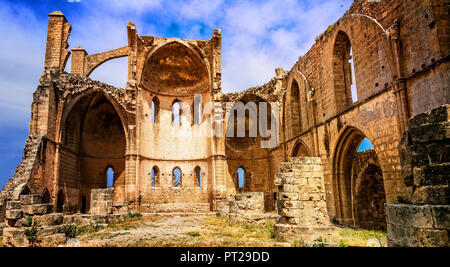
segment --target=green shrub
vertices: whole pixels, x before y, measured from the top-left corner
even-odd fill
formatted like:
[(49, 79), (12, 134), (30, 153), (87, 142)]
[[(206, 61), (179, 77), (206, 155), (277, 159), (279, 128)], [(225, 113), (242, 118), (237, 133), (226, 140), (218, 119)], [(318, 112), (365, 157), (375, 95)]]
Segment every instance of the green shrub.
[(25, 235), (27, 239), (31, 244), (31, 245), (33, 248), (37, 240), (37, 230), (36, 226), (34, 226), (30, 228), (25, 230)]
[(142, 215), (140, 212), (135, 213), (129, 212), (127, 216), (129, 219), (141, 219)]
[(27, 222), (27, 224), (30, 228), (33, 224), (33, 218), (30, 216), (28, 216), (26, 220)]
[(65, 225), (57, 231), (60, 233), (64, 233), (66, 237), (66, 238), (71, 239), (71, 238), (75, 238), (77, 234), (77, 228), (75, 224), (67, 224), (69, 225)]

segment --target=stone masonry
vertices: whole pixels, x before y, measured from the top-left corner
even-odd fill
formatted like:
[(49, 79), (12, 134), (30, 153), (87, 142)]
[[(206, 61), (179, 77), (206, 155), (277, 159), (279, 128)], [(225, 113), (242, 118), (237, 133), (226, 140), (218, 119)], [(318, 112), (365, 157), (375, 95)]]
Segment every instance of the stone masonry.
[(280, 217), (274, 229), (278, 239), (282, 241), (294, 241), (313, 242), (319, 239), (333, 242), (338, 233), (332, 226), (327, 213), (326, 204), (324, 182), (322, 167), (320, 158), (304, 157), (302, 158), (292, 158), (289, 163), (284, 163), (280, 173), (278, 173), (274, 184), (279, 188), (277, 203), (278, 211)]
[(223, 210), (221, 214), (226, 216), (232, 221), (246, 223), (256, 224), (261, 223), (265, 223), (267, 219), (279, 218), (276, 214), (265, 213), (265, 198), (263, 192), (250, 192), (236, 195), (235, 198), (227, 203), (227, 208)]
[[(19, 201), (22, 194), (38, 194), (56, 210), (69, 214), (99, 214), (122, 213), (126, 211), (159, 212), (216, 211), (229, 208), (229, 200), (245, 207), (245, 195), (236, 201), (236, 194), (263, 192), (265, 212), (275, 210), (274, 199), (277, 195), (281, 218), (277, 228), (282, 236), (289, 237), (288, 230), (309, 238), (308, 230), (329, 231), (328, 216), (343, 225), (384, 229), (383, 204), (408, 201), (413, 205), (448, 205), (448, 122), (444, 121), (441, 112), (420, 115), (408, 124), (411, 117), (450, 103), (449, 83), (449, 0), (405, 1), (401, 0), (381, 1), (355, 0), (347, 12), (317, 37), (310, 50), (303, 55), (292, 55), (299, 59), (290, 70), (276, 69), (275, 76), (268, 83), (235, 93), (222, 93), (221, 44), (222, 37), (220, 29), (215, 29), (208, 40), (197, 40), (139, 35), (136, 25), (127, 23), (124, 44), (109, 51), (91, 54), (78, 44), (68, 44), (72, 27), (60, 10), (49, 14), (44, 69), (33, 97), (30, 125), (23, 158), (14, 175), (0, 193), (0, 206), (7, 201)], [(274, 108), (269, 120), (278, 123), (279, 132), (270, 137), (278, 141), (276, 148), (262, 148), (259, 143), (269, 139), (261, 136), (229, 137), (208, 135), (210, 122), (220, 122), (224, 134), (236, 122), (227, 120), (227, 107), (236, 107), (238, 103), (265, 103)], [(104, 63), (118, 57), (128, 57), (128, 81), (120, 88), (92, 80), (88, 76)], [(373, 154), (367, 161), (353, 164), (360, 144), (366, 138), (373, 144)], [(108, 194), (94, 194), (93, 210), (91, 206), (91, 190), (106, 189), (109, 169), (113, 171), (113, 198)], [(200, 116), (191, 113), (193, 105), (201, 105), (203, 112), (210, 107), (211, 111)], [(314, 160), (306, 163), (295, 157), (320, 158), (320, 164)], [(64, 72), (72, 51), (71, 73)], [(175, 114), (181, 119), (179, 125), (174, 125)], [(173, 108), (182, 102), (181, 113)], [(375, 163), (366, 166), (368, 160), (377, 158)], [(401, 137), (408, 130), (407, 137)]]
[(386, 204), (386, 213), (388, 229), (388, 242), (390, 246), (400, 246), (415, 247), (428, 246), (433, 247), (450, 246), (449, 234), (450, 230), (450, 193), (449, 189), (450, 179), (450, 105), (446, 105), (428, 112), (418, 115), (409, 120), (409, 129), (403, 136), (399, 149), (403, 176), (406, 186), (406, 199), (400, 199), (401, 204)]
[(113, 214), (114, 193), (114, 189), (112, 188), (108, 188), (106, 189), (95, 189), (91, 190), (91, 201), (90, 214), (93, 215), (102, 215)]
[[(6, 221), (7, 227), (3, 231), (3, 246), (20, 247), (27, 247), (32, 245), (47, 246), (56, 246), (65, 243), (67, 239), (64, 233), (61, 232), (63, 221), (63, 213), (56, 213), (50, 214), (54, 205), (50, 204), (42, 204), (40, 195), (28, 194), (30, 195), (22, 195), (19, 201), (8, 201), (6, 205)], [(27, 230), (30, 231), (27, 239)], [(34, 242), (30, 239), (34, 237)]]

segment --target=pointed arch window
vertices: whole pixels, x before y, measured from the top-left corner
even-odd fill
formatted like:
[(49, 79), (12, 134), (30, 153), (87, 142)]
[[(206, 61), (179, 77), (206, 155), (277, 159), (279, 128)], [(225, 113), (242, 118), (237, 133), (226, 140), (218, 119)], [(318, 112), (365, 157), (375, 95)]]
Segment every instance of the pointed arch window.
[(172, 105), (172, 125), (175, 126), (180, 126), (181, 124), (181, 103), (179, 100), (175, 100)]
[(156, 166), (155, 165), (152, 169), (151, 178), (152, 178), (152, 182), (151, 186), (152, 188), (159, 187), (160, 185), (159, 172), (159, 168)]
[(114, 187), (114, 184), (115, 172), (113, 168), (114, 167), (109, 166), (107, 169), (106, 174), (106, 186), (109, 187)]
[(202, 171), (200, 167), (198, 165), (194, 170), (195, 178), (194, 183), (196, 187), (202, 187)]
[(355, 73), (355, 58), (350, 40), (347, 34), (341, 31), (337, 35), (334, 47), (333, 58), (333, 67), (334, 85), (337, 109), (342, 110), (358, 101)]
[(152, 124), (159, 122), (159, 114), (160, 104), (159, 99), (155, 96), (152, 101)]
[(175, 167), (173, 171), (173, 186), (179, 188), (182, 186), (182, 173), (180, 169), (181, 168)]
[(244, 168), (242, 167), (241, 167), (237, 169), (237, 174), (238, 188), (242, 189), (245, 188), (245, 180), (246, 172)]

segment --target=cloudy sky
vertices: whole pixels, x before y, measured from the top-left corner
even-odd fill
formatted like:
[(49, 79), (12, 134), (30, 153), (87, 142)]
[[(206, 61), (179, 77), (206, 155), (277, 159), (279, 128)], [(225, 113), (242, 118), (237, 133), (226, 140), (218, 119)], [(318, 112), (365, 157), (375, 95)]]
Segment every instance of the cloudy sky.
[[(0, 0), (0, 88), (1, 92), (0, 105), (1, 116), (0, 145), (0, 188), (12, 176), (23, 155), (23, 149), (28, 130), (32, 96), (43, 68), (48, 14), (56, 10), (61, 10), (73, 27), (69, 42), (71, 48), (81, 45), (91, 54), (121, 47), (127, 45), (126, 27), (127, 21), (135, 22), (139, 34), (166, 37), (173, 37), (208, 40), (216, 27), (222, 30), (222, 86), (224, 92), (241, 91), (253, 86), (264, 84), (274, 76), (274, 68), (279, 67), (289, 70), (301, 55), (308, 51), (317, 36), (344, 14), (351, 4), (352, 0), (259, 0), (255, 1), (237, 0), (226, 1), (222, 0), (85, 0)], [(127, 59), (116, 59), (105, 64), (95, 70), (91, 77), (124, 88), (127, 74)], [(65, 70), (70, 71), (70, 66)]]

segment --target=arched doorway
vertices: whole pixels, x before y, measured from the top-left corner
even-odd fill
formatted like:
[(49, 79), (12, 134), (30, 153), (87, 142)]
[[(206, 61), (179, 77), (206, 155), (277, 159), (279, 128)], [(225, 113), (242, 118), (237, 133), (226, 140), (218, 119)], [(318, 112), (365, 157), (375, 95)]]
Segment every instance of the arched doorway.
[(376, 152), (369, 140), (362, 131), (352, 127), (348, 127), (343, 132), (337, 144), (334, 156), (333, 167), (333, 186), (335, 203), (336, 219), (340, 224), (355, 226), (368, 229), (382, 229), (385, 225), (384, 208), (381, 208), (386, 201), (382, 170)]
[[(61, 138), (59, 177), (58, 181), (60, 188), (64, 188), (68, 206), (74, 211), (89, 212), (90, 190), (111, 186), (124, 188), (125, 180), (125, 156), (126, 140), (124, 126), (117, 110), (108, 98), (101, 92), (97, 91), (78, 99), (71, 109), (62, 125)], [(113, 174), (108, 174), (108, 170), (113, 170)]]

